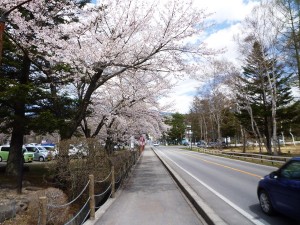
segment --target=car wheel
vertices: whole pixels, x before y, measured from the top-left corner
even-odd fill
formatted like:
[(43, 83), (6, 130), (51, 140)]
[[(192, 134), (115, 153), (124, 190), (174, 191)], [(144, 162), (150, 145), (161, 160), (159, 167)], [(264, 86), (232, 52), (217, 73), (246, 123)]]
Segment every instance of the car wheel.
[(39, 161), (42, 162), (44, 162), (45, 161), (43, 157), (41, 157), (43, 156), (39, 157)]
[(2, 162), (2, 157), (0, 155), (0, 162)]
[(274, 214), (274, 210), (269, 196), (266, 191), (263, 190), (259, 192), (259, 200), (262, 211), (268, 215), (272, 215)]

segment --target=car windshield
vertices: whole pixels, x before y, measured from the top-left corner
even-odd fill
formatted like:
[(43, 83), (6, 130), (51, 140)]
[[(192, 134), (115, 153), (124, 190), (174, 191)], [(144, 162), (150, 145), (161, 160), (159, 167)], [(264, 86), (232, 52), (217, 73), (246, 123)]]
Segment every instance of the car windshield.
[(300, 161), (293, 161), (290, 163), (285, 167), (281, 170), (281, 173), (282, 177), (290, 179), (300, 179)]
[(35, 147), (30, 147), (26, 146), (27, 151), (31, 152), (35, 152), (36, 151)]

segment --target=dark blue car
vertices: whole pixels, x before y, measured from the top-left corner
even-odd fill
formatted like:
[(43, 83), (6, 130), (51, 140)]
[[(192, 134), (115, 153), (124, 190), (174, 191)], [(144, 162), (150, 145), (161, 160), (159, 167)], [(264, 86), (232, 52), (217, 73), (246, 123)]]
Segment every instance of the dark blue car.
[(257, 191), (258, 196), (261, 208), (263, 212), (269, 215), (273, 215), (277, 212), (300, 221), (300, 157), (295, 157), (286, 162), (282, 167), (266, 176), (261, 180), (259, 181)]

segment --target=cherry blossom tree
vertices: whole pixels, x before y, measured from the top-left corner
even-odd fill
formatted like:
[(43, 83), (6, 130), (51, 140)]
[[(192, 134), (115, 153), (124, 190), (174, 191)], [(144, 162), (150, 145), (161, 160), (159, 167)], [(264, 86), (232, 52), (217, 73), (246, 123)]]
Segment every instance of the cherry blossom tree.
[[(167, 92), (169, 91), (171, 83), (167, 77), (161, 76), (152, 77), (151, 74), (144, 72), (139, 74), (129, 74), (125, 77), (115, 77), (102, 86), (101, 89), (96, 91), (92, 99), (93, 104), (89, 107), (89, 111), (94, 112), (88, 117), (84, 118), (81, 125), (86, 137), (95, 137), (102, 130), (100, 137), (107, 140), (107, 146), (111, 146), (109, 142), (126, 142), (131, 136), (146, 133), (146, 134), (151, 133), (152, 136), (160, 136), (164, 129), (162, 122), (162, 117), (159, 113), (165, 109), (160, 107), (157, 101), (159, 97), (163, 96)], [(113, 139), (112, 135), (119, 136)]]
[(79, 72), (74, 75), (74, 79), (79, 81), (84, 82), (85, 86), (77, 113), (68, 125), (70, 129), (60, 135), (64, 138), (69, 138), (75, 131), (83, 119), (93, 93), (110, 79), (116, 76), (126, 76), (126, 72), (133, 73), (141, 71), (150, 71), (153, 76), (159, 73), (171, 74), (175, 76), (181, 76), (185, 74), (193, 74), (197, 75), (197, 71), (200, 67), (200, 63), (191, 60), (203, 60), (205, 56), (215, 53), (205, 48), (203, 44), (197, 45), (188, 44), (187, 39), (197, 37), (205, 28), (204, 18), (208, 15), (201, 11), (194, 9), (191, 2), (188, 3), (180, 1), (170, 1), (165, 5), (159, 2), (155, 2), (149, 5), (149, 2), (139, 1), (131, 0), (133, 1), (101, 1), (102, 4), (101, 11), (87, 14), (85, 20), (64, 28), (73, 34), (72, 38), (62, 41), (62, 49), (68, 49), (68, 51), (56, 51), (55, 58), (63, 60), (66, 63), (72, 63)]
[(5, 27), (5, 23), (8, 16), (11, 12), (19, 8), (23, 5), (33, 0), (27, 0), (25, 1), (24, 1), (14, 5), (13, 7), (5, 11), (4, 12), (1, 16), (0, 19), (0, 64), (1, 66), (2, 58), (3, 41), (3, 35)]
[[(12, 11), (8, 20), (9, 24), (5, 33), (19, 48), (24, 53), (28, 72), (32, 65), (38, 68), (48, 82), (52, 97), (53, 105), (53, 110), (60, 111), (59, 104), (55, 104), (56, 100), (60, 98), (61, 91), (69, 92), (70, 96), (76, 98), (68, 89), (70, 83), (81, 83), (81, 94), (73, 116), (67, 120), (63, 120), (60, 132), (62, 139), (68, 139), (73, 135), (87, 114), (94, 94), (99, 90), (96, 95), (100, 95), (101, 87), (114, 77), (126, 77), (130, 74), (134, 74), (147, 71), (152, 75), (153, 79), (161, 74), (177, 76), (191, 75), (198, 76), (202, 67), (201, 62), (205, 60), (205, 57), (214, 55), (216, 52), (206, 48), (204, 44), (196, 40), (207, 27), (205, 20), (209, 14), (195, 7), (192, 0), (181, 1), (177, 0), (161, 1), (153, 1), (127, 0), (101, 1), (98, 6), (90, 5), (83, 8), (79, 1), (66, 0), (62, 1), (55, 0), (45, 1), (32, 1), (22, 6), (21, 10)], [(1, 7), (4, 11), (21, 2), (17, 1), (3, 0)]]
[[(196, 74), (201, 67), (199, 63), (204, 57), (216, 53), (206, 48), (203, 44), (190, 44), (187, 39), (197, 38), (206, 28), (205, 19), (209, 14), (194, 7), (192, 1), (183, 1), (171, 0), (166, 2), (156, 1), (151, 4), (147, 1), (129, 0), (131, 1), (102, 1), (98, 7), (86, 7), (82, 9), (75, 8), (75, 3), (71, 1), (32, 1), (23, 7), (36, 16), (34, 20), (26, 20), (19, 11), (13, 12), (12, 23), (18, 25), (18, 29), (11, 29), (11, 36), (25, 49), (33, 46), (39, 51), (29, 52), (30, 58), (35, 60), (43, 68), (43, 72), (53, 78), (80, 80), (86, 84), (82, 98), (76, 114), (67, 125), (68, 130), (61, 131), (62, 138), (70, 138), (80, 124), (87, 110), (92, 95), (100, 86), (113, 77), (122, 74), (126, 71), (136, 71), (134, 70), (170, 73), (179, 76), (185, 74)], [(62, 64), (70, 66), (67, 78), (61, 71), (53, 71), (56, 65)], [(62, 16), (70, 22), (63, 24), (56, 24), (55, 15)], [(51, 71), (39, 59), (42, 55), (51, 66)], [(80, 15), (76, 21), (70, 19), (73, 14)], [(5, 6), (10, 7), (10, 1), (5, 1)], [(48, 26), (38, 26), (41, 24), (48, 24)], [(47, 7), (53, 7), (50, 12)]]

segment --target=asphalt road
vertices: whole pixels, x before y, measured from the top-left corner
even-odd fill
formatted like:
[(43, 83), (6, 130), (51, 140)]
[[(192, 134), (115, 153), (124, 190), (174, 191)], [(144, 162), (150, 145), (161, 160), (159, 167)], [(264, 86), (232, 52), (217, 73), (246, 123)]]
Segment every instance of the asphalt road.
[(164, 159), (197, 193), (224, 221), (231, 225), (263, 224), (268, 225), (296, 225), (296, 222), (284, 216), (280, 215), (270, 217), (266, 215), (261, 211), (256, 193), (257, 183), (263, 176), (277, 169), (274, 167), (265, 166), (214, 156), (183, 150), (177, 147), (170, 147), (160, 146), (154, 149), (158, 155)]

